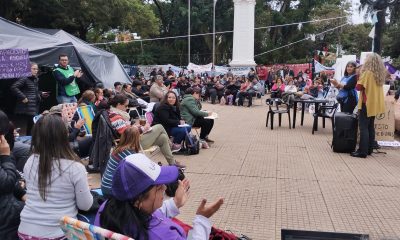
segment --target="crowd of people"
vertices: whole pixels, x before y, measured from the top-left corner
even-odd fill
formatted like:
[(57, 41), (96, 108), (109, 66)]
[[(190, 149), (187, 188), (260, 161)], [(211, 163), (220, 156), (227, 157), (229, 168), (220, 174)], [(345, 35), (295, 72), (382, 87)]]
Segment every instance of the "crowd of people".
[[(295, 74), (289, 68), (252, 70), (246, 76), (235, 76), (230, 72), (221, 76), (175, 74), (171, 69), (164, 73), (161, 68), (152, 70), (151, 79), (145, 79), (141, 74), (130, 83), (115, 82), (113, 90), (100, 85), (81, 92), (77, 83), (83, 74), (81, 70), (75, 70), (68, 65), (68, 55), (62, 54), (53, 73), (57, 83), (57, 100), (59, 104), (40, 114), (38, 104), (50, 94), (38, 90), (37, 64), (31, 63), (32, 76), (16, 81), (11, 88), (18, 101), (16, 113), (24, 116), (27, 124), (27, 137), (20, 137), (5, 113), (0, 110), (0, 208), (0, 235), (8, 239), (65, 239), (64, 234), (58, 224), (62, 216), (76, 216), (78, 211), (90, 209), (94, 203), (86, 172), (101, 172), (101, 191), (106, 200), (100, 207), (94, 224), (137, 239), (193, 239), (207, 239), (211, 231), (210, 217), (224, 204), (222, 197), (207, 205), (205, 199), (200, 203), (191, 229), (188, 233), (176, 222), (170, 220), (179, 214), (179, 209), (187, 202), (190, 183), (187, 178), (178, 181), (179, 173), (187, 167), (175, 159), (174, 154), (183, 151), (185, 139), (192, 128), (200, 128), (200, 143), (204, 149), (214, 142), (210, 137), (214, 124), (213, 113), (202, 109), (201, 100), (209, 99), (210, 103), (243, 106), (246, 98), (248, 107), (252, 107), (252, 99), (268, 93), (274, 98), (281, 98), (290, 104), (295, 97), (306, 98), (322, 98), (330, 85), (340, 90), (337, 99), (343, 112), (353, 113), (357, 103), (359, 111), (360, 140), (359, 149), (351, 156), (364, 158), (371, 153), (375, 139), (374, 119), (377, 114), (384, 112), (382, 86), (386, 77), (386, 70), (379, 55), (370, 54), (361, 68), (356, 62), (348, 62), (343, 79), (337, 81), (331, 76), (321, 75), (312, 80), (308, 72)], [(80, 107), (91, 107), (94, 117), (90, 135), (82, 131), (85, 121), (75, 110)], [(169, 166), (159, 166), (141, 152), (157, 145)], [(177, 186), (171, 197), (164, 200), (166, 185), (173, 183)], [(151, 113), (151, 118), (143, 119), (140, 112)], [(89, 158), (89, 165), (85, 167), (82, 163), (83, 158)], [(356, 90), (362, 92), (358, 100)], [(36, 115), (36, 124), (32, 121)]]
[[(74, 71), (68, 64), (68, 55), (61, 54), (53, 74), (57, 84), (57, 100), (59, 104), (44, 112), (39, 113), (39, 103), (50, 94), (38, 90), (37, 64), (31, 63), (32, 76), (18, 80), (12, 85), (11, 90), (17, 98), (17, 114), (24, 116), (27, 126), (27, 136), (19, 136), (16, 128), (4, 112), (0, 111), (0, 148), (1, 214), (0, 235), (2, 239), (65, 239), (64, 234), (59, 225), (59, 221), (62, 216), (76, 216), (79, 210), (86, 211), (96, 205), (89, 185), (87, 172), (100, 172), (102, 176), (101, 186), (102, 194), (106, 200), (99, 211), (97, 224), (110, 230), (124, 234), (137, 239), (165, 239), (165, 235), (177, 239), (207, 239), (211, 231), (210, 217), (216, 212), (223, 203), (222, 197), (208, 205), (204, 199), (197, 210), (192, 229), (188, 232), (170, 219), (179, 214), (179, 209), (187, 202), (190, 185), (188, 178), (178, 182), (178, 173), (187, 167), (177, 161), (173, 154), (181, 151), (186, 137), (193, 127), (201, 127), (200, 138), (204, 147), (208, 148), (213, 141), (209, 137), (215, 121), (206, 117), (213, 113), (202, 110), (200, 100), (201, 88), (189, 85), (182, 94), (176, 94), (162, 75), (156, 75), (151, 86), (139, 80), (123, 84), (116, 82), (113, 90), (99, 86), (81, 92), (77, 83), (83, 74), (80, 70)], [(169, 166), (160, 166), (140, 152), (153, 146), (158, 146)], [(84, 131), (85, 120), (76, 109), (89, 107), (94, 115), (91, 134)], [(163, 196), (166, 184), (178, 184), (172, 196), (164, 201)], [(143, 123), (141, 114), (136, 114), (145, 109), (153, 115), (152, 122), (148, 119)], [(89, 157), (89, 165), (85, 167), (82, 160)]]

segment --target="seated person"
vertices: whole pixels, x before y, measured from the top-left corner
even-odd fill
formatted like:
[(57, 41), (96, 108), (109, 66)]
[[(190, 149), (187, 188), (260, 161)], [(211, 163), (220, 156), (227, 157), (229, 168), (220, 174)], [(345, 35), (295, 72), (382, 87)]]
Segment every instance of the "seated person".
[(179, 88), (179, 92), (181, 96), (185, 93), (186, 89), (190, 87), (189, 79), (184, 77), (180, 77), (179, 81), (178, 82), (176, 87), (177, 87), (178, 90)]
[(262, 87), (258, 80), (256, 79), (250, 80), (252, 79), (247, 79), (245, 84), (239, 93), (239, 102), (238, 100), (239, 106), (243, 106), (243, 101), (245, 97), (248, 99), (248, 107), (251, 107), (252, 105), (252, 98), (258, 94), (261, 98), (261, 89)]
[(140, 134), (138, 128), (133, 125), (125, 130), (122, 134), (117, 146), (114, 149), (109, 159), (104, 173), (101, 180), (101, 189), (103, 194), (106, 198), (110, 198), (112, 195), (112, 180), (116, 169), (120, 161), (126, 157), (132, 154), (139, 153), (140, 149), (140, 142), (139, 144)]
[(309, 88), (310, 94), (312, 96), (315, 98), (323, 98), (323, 87), (321, 78), (317, 78), (313, 85)]
[(301, 75), (300, 77), (299, 75), (296, 85), (297, 86), (299, 91), (304, 91), (305, 86), (306, 88), (306, 83)]
[(32, 135), (32, 145), (33, 153), (25, 164), (24, 173), (27, 189), (27, 200), (25, 206), (20, 216), (21, 222), (18, 229), (18, 234), (21, 239), (64, 239), (65, 235), (61, 229), (59, 221), (62, 216), (67, 216), (76, 217), (78, 209), (86, 211), (92, 206), (93, 198), (90, 192), (85, 166), (80, 162), (78, 157), (69, 146), (68, 141), (68, 131), (64, 121), (60, 115), (56, 114), (46, 114), (40, 118), (33, 128)]
[(124, 84), (122, 88), (122, 94), (123, 94), (128, 98), (129, 102), (129, 107), (135, 107), (139, 106), (137, 99), (139, 97), (135, 95), (132, 91), (132, 85), (130, 84)]
[(4, 239), (18, 239), (17, 231), (20, 223), (20, 213), (24, 207), (25, 195), (25, 191), (19, 182), (20, 176), (17, 171), (14, 161), (10, 155), (14, 142), (13, 130), (11, 133), (10, 123), (6, 114), (0, 110), (0, 184), (0, 236)]
[(283, 82), (281, 77), (279, 77), (276, 81), (276, 83), (272, 86), (271, 91), (271, 98), (281, 98), (283, 93), (284, 93), (285, 89), (285, 84)]
[(240, 83), (239, 81), (235, 81), (232, 77), (228, 77), (228, 81), (225, 92), (226, 104), (227, 105), (232, 105), (235, 103), (237, 94), (240, 89)]
[(96, 217), (95, 225), (137, 239), (159, 240), (164, 239), (209, 239), (211, 228), (211, 223), (209, 219), (220, 208), (223, 203), (222, 197), (208, 206), (206, 206), (206, 199), (202, 200), (196, 214), (193, 224), (193, 229), (189, 230), (188, 237), (181, 226), (171, 220), (171, 218), (179, 215), (179, 210), (186, 202), (188, 198), (189, 182), (186, 178), (180, 182), (174, 197), (167, 200), (163, 201), (163, 196), (166, 189), (165, 185), (176, 181), (178, 177), (178, 169), (173, 166), (159, 166), (142, 154), (132, 154), (121, 160), (114, 174), (112, 185), (112, 194), (114, 195), (101, 206)]
[[(65, 123), (68, 128), (68, 141), (71, 147), (76, 154), (81, 158), (85, 158), (89, 156), (92, 144), (92, 136), (85, 135), (85, 132), (80, 132), (85, 123), (84, 119), (80, 119), (78, 114), (76, 112), (70, 123), (67, 118), (63, 117)], [(54, 106), (50, 109), (49, 113), (56, 113), (62, 115), (63, 107), (63, 103), (58, 105)]]
[[(214, 87), (216, 90), (216, 98), (217, 96), (219, 103), (221, 100), (221, 99), (224, 95), (225, 89), (225, 85), (223, 84), (225, 84), (219, 76), (218, 77), (214, 77), (214, 83), (215, 83)], [(213, 104), (213, 97), (211, 97), (211, 100)], [(214, 102), (215, 104), (215, 100), (216, 100), (215, 98)]]
[(185, 122), (193, 127), (200, 127), (201, 129), (200, 136), (200, 140), (206, 142), (213, 143), (213, 140), (209, 139), (208, 135), (209, 135), (213, 127), (214, 123), (214, 119), (206, 119), (203, 117), (211, 116), (212, 112), (201, 111), (202, 106), (199, 100), (200, 98), (200, 88), (188, 88), (186, 91), (180, 106), (181, 116)]
[[(166, 159), (169, 165), (175, 165), (183, 169), (185, 166), (176, 161), (173, 156), (170, 148), (169, 139), (168, 135), (162, 125), (158, 124), (151, 127), (148, 123), (144, 126), (139, 126), (141, 125), (135, 123), (134, 126), (138, 127), (139, 131), (141, 134), (140, 139), (140, 143), (143, 149), (147, 149), (154, 145), (160, 147), (161, 152)], [(121, 94), (117, 94), (110, 102), (110, 110), (108, 111), (108, 115), (112, 126), (116, 132), (120, 135), (129, 127), (131, 126), (130, 117), (126, 111), (128, 107), (129, 102), (127, 97)]]
[(162, 76), (160, 75), (158, 75), (155, 77), (155, 81), (152, 85), (150, 89), (149, 95), (150, 97), (150, 102), (160, 102), (160, 101), (168, 91), (167, 87), (164, 84), (164, 80)]
[(282, 96), (283, 101), (284, 101), (290, 104), (292, 103), (294, 99), (297, 92), (297, 87), (294, 85), (293, 80), (289, 80), (287, 85), (285, 86), (285, 90)]
[(132, 92), (137, 96), (147, 102), (150, 102), (149, 92), (148, 91), (144, 91), (142, 87), (142, 82), (138, 80), (134, 80), (132, 84)]
[(160, 124), (164, 127), (169, 136), (173, 138), (172, 152), (178, 151), (181, 149), (181, 145), (186, 136), (186, 133), (191, 132), (191, 126), (185, 127), (180, 127), (177, 125), (182, 125), (186, 122), (181, 118), (179, 106), (180, 105), (175, 92), (169, 91), (165, 96), (157, 108), (154, 113), (153, 125)]

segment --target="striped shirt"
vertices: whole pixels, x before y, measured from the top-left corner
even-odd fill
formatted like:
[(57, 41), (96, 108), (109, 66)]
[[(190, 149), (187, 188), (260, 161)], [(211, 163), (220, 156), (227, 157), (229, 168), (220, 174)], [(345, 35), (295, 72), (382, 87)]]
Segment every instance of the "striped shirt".
[(136, 152), (132, 150), (128, 149), (125, 150), (117, 154), (112, 154), (109, 159), (104, 173), (102, 177), (101, 185), (101, 189), (104, 196), (111, 196), (112, 194), (112, 179), (120, 161), (126, 157), (132, 154), (135, 154)]

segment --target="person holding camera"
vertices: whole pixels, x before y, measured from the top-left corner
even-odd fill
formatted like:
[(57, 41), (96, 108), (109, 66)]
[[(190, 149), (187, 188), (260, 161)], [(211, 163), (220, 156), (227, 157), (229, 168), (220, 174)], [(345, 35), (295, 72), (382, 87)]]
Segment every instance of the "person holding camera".
[(72, 103), (77, 102), (77, 98), (75, 96), (79, 94), (80, 92), (79, 86), (77, 85), (76, 80), (82, 77), (83, 74), (81, 70), (75, 70), (70, 66), (68, 64), (69, 60), (67, 54), (60, 54), (59, 57), (59, 63), (55, 69), (53, 70), (53, 74), (57, 82), (57, 100), (59, 104), (66, 103)]
[(115, 172), (112, 182), (112, 194), (114, 195), (101, 206), (96, 216), (95, 225), (137, 239), (146, 239), (150, 240), (167, 239), (209, 239), (211, 231), (211, 221), (208, 219), (213, 216), (223, 204), (223, 198), (218, 198), (215, 202), (208, 204), (206, 199), (202, 199), (193, 222), (193, 227), (187, 235), (182, 227), (171, 219), (180, 213), (180, 208), (188, 201), (190, 185), (188, 178), (180, 181), (174, 197), (164, 201), (164, 194), (166, 190), (166, 185), (175, 182), (178, 178), (178, 168), (174, 166), (160, 166), (152, 161), (143, 154), (138, 153), (126, 156), (120, 162)]
[(357, 63), (353, 61), (349, 61), (346, 66), (346, 69), (344, 73), (344, 76), (340, 82), (334, 79), (330, 80), (331, 84), (339, 90), (339, 95), (338, 93), (337, 99), (340, 105), (342, 112), (353, 113), (358, 101), (358, 96), (355, 88), (357, 83), (357, 77), (356, 73)]

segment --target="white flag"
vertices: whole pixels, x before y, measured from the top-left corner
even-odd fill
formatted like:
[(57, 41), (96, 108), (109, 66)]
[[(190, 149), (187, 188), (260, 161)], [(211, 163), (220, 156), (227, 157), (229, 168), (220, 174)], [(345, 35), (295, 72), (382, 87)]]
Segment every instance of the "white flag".
[(375, 25), (370, 32), (368, 36), (373, 39), (375, 38)]

